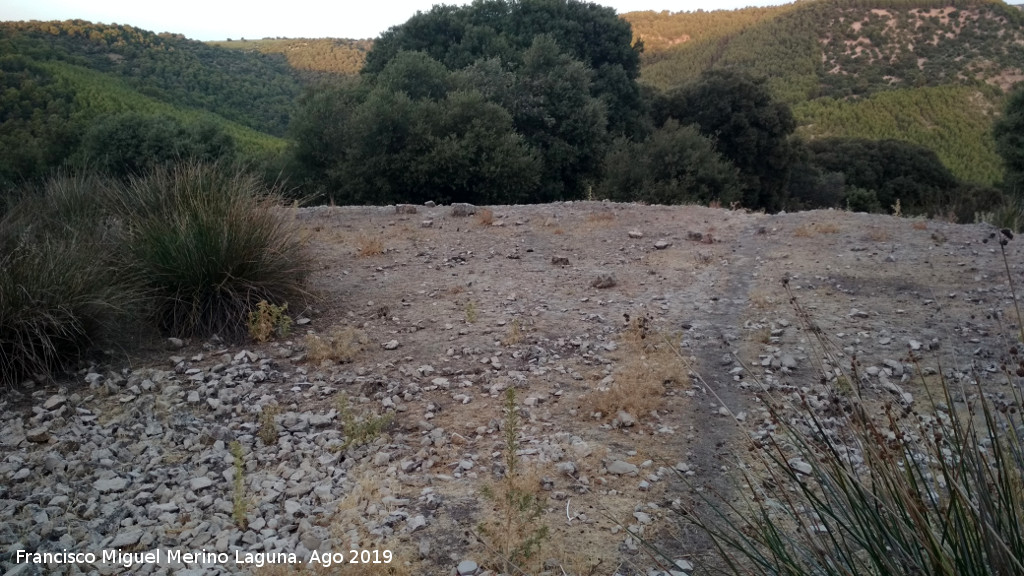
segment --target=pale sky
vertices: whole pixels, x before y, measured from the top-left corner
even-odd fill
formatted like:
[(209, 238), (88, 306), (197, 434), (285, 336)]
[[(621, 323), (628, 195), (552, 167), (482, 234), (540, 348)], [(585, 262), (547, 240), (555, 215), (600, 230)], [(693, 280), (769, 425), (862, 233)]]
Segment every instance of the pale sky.
[[(0, 0), (0, 20), (61, 20), (80, 19), (101, 23), (127, 24), (150, 31), (179, 33), (196, 40), (255, 39), (266, 37), (302, 37), (373, 38), (391, 26), (401, 24), (418, 11), (426, 11), (437, 3), (466, 4), (470, 2), (457, 0), (358, 0), (147, 0)], [(644, 10), (693, 11), (699, 9), (712, 10), (784, 4), (792, 0), (597, 0), (599, 4), (614, 7), (619, 13)]]

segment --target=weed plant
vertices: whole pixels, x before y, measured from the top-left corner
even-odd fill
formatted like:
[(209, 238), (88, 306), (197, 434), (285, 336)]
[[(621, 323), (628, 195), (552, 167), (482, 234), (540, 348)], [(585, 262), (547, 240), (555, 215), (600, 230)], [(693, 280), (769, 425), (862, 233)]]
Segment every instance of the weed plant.
[(525, 570), (527, 562), (534, 557), (548, 537), (548, 527), (541, 522), (543, 504), (536, 491), (526, 485), (518, 453), (521, 427), (516, 396), (514, 388), (510, 388), (506, 391), (503, 409), (503, 439), (504, 477), (498, 485), (484, 487), (481, 491), (484, 496), (495, 504), (496, 518), (479, 526), (480, 540), (495, 554), (502, 573), (529, 575)]
[(358, 447), (373, 441), (392, 424), (393, 418), (391, 414), (379, 415), (357, 415), (353, 409), (348, 398), (344, 393), (339, 393), (336, 401), (338, 414), (343, 426), (344, 443), (341, 448), (345, 450), (351, 447)]
[(256, 309), (249, 313), (247, 325), (250, 337), (255, 341), (261, 343), (267, 342), (270, 338), (276, 336), (284, 339), (290, 334), (292, 319), (287, 313), (287, 304), (277, 306), (262, 300), (257, 303)]
[(306, 336), (305, 341), (307, 358), (318, 366), (327, 360), (339, 363), (346, 363), (354, 361), (355, 357), (363, 350), (369, 341), (365, 333), (353, 327), (335, 328), (329, 335), (323, 336), (312, 334)]
[(233, 460), (233, 505), (232, 516), (236, 526), (241, 530), (246, 530), (248, 523), (247, 516), (250, 504), (245, 492), (245, 470), (243, 449), (241, 443), (233, 440), (230, 444), (230, 450)]
[[(842, 358), (790, 292), (793, 305), (831, 367), (821, 391), (802, 391), (794, 397), (781, 397), (765, 389), (760, 395), (775, 431), (755, 436), (748, 448), (753, 459), (740, 467), (744, 484), (738, 499), (705, 493), (706, 511), (689, 511), (688, 517), (711, 538), (721, 561), (712, 571), (730, 574), (803, 575), (1024, 575), (1024, 459), (1021, 380), (1024, 375), (1024, 353), (1017, 333), (1008, 341), (999, 383), (980, 370), (944, 371), (941, 365), (930, 379), (918, 356), (908, 356), (920, 380), (919, 401), (883, 402), (878, 410), (862, 387), (857, 362)], [(999, 243), (1003, 248), (1013, 235), (1006, 229)]]

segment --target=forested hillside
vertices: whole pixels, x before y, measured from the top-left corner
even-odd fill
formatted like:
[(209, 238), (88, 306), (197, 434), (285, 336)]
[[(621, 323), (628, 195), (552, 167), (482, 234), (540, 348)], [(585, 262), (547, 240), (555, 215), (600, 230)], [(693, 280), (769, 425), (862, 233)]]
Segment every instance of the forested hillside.
[[(128, 26), (100, 25), (82, 21), (58, 22), (0, 22), (0, 150), (0, 183), (39, 178), (61, 165), (120, 164), (124, 154), (146, 154), (149, 164), (185, 155), (217, 158), (228, 156), (262, 162), (281, 155), (293, 107), (301, 92), (299, 79), (282, 55), (246, 54), (189, 40), (179, 35), (156, 34)], [(98, 150), (90, 149), (89, 142), (96, 142), (104, 127), (119, 126), (125, 150), (109, 145)]]
[(1002, 180), (1002, 168), (989, 132), (992, 122), (1004, 102), (1005, 91), (1024, 78), (1024, 13), (998, 0), (825, 0), (799, 2), (779, 7), (692, 13), (641, 12), (624, 15), (633, 25), (635, 39), (642, 40), (645, 48), (642, 82), (666, 91), (695, 80), (705, 69), (736, 68), (768, 79), (767, 85), (775, 96), (791, 104), (804, 136), (893, 138), (932, 148), (959, 178), (990, 185)]
[(373, 40), (354, 40), (329, 38), (307, 39), (265, 38), (258, 40), (234, 40), (211, 42), (210, 44), (227, 48), (244, 51), (252, 51), (268, 54), (283, 54), (291, 66), (302, 74), (304, 79), (315, 81), (329, 79), (333, 76), (350, 76), (358, 73), (365, 62), (366, 54), (372, 46)]

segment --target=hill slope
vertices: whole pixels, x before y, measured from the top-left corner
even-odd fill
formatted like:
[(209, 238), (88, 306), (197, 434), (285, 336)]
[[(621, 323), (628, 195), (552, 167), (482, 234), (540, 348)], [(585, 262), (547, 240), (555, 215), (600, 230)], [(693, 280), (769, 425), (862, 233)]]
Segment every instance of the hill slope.
[(372, 46), (373, 40), (356, 40), (329, 38), (308, 39), (265, 38), (260, 40), (234, 40), (210, 42), (211, 45), (242, 51), (249, 51), (266, 54), (283, 54), (290, 65), (306, 80), (317, 80), (325, 78), (358, 74), (366, 59), (366, 54)]
[(206, 110), (253, 129), (279, 136), (286, 130), (292, 107), (301, 90), (297, 77), (283, 56), (228, 50), (187, 39), (180, 35), (156, 34), (129, 26), (95, 24), (79, 20), (59, 22), (0, 22), (0, 54), (33, 62), (63, 62), (108, 75), (141, 94), (178, 107)]
[[(642, 81), (665, 91), (693, 80), (706, 69), (732, 67), (766, 77), (774, 95), (792, 104), (805, 136), (892, 137), (932, 148), (960, 178), (984, 184), (1000, 182), (1003, 173), (988, 132), (996, 111), (1002, 108), (1004, 91), (1024, 79), (1024, 14), (1002, 2), (991, 0), (817, 0), (770, 8), (688, 13), (633, 13), (623, 16), (633, 24), (635, 38), (643, 40), (646, 50)], [(954, 86), (963, 88), (955, 90), (934, 90)]]

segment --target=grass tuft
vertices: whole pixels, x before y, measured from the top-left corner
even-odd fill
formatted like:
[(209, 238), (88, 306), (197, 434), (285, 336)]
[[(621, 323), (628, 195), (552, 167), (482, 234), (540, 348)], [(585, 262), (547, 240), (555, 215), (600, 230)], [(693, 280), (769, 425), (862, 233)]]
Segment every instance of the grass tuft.
[(127, 269), (145, 281), (158, 327), (166, 333), (184, 336), (218, 335), (237, 340), (246, 334), (247, 320), (261, 300), (278, 307), (306, 295), (303, 286), (312, 268), (296, 227), (274, 206), (279, 196), (267, 189), (256, 176), (214, 165), (187, 163), (157, 170), (119, 186), (111, 198), (117, 214), (126, 224)]
[(363, 258), (381, 255), (385, 251), (383, 243), (378, 237), (365, 235), (361, 235), (357, 240), (357, 256)]
[(39, 189), (24, 191), (0, 216), (0, 373), (0, 384), (12, 386), (32, 377), (47, 379), (68, 368), (86, 351), (115, 333), (114, 325), (131, 311), (139, 297), (114, 259), (115, 248), (112, 231), (95, 204), (103, 183), (96, 178), (62, 174), (51, 179)]

